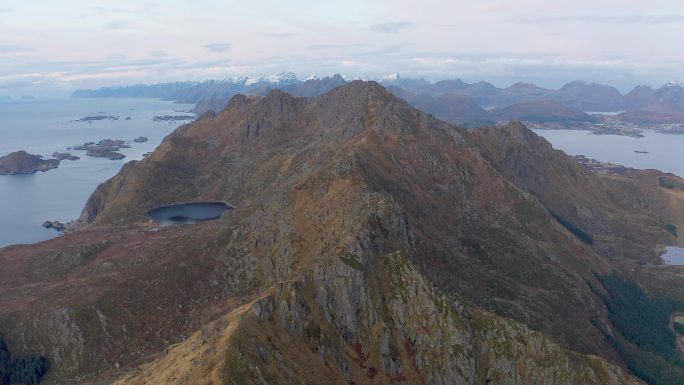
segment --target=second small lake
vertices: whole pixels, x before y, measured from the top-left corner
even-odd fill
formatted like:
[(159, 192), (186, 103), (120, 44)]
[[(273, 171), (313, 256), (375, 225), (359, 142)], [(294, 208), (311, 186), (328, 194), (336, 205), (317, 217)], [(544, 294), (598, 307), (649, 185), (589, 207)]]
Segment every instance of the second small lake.
[(684, 248), (672, 246), (668, 246), (666, 249), (666, 253), (661, 256), (661, 257), (666, 265), (684, 265)]

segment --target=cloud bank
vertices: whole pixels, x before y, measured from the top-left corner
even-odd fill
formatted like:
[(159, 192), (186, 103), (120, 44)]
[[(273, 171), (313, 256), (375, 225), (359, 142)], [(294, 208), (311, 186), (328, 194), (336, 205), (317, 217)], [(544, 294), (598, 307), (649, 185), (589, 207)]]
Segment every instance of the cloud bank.
[(341, 73), (350, 77), (380, 77), (389, 73), (398, 73), (405, 77), (460, 78), (471, 81), (488, 80), (503, 86), (525, 80), (552, 87), (577, 79), (610, 83), (625, 89), (638, 84), (661, 84), (667, 81), (684, 79), (684, 50), (680, 49), (684, 28), (684, 9), (679, 1), (667, 0), (623, 0), (556, 2), (552, 4), (545, 0), (485, 0), (474, 2), (387, 0), (348, 0), (344, 2), (312, 2), (308, 0), (253, 2), (239, 4), (209, 0), (198, 3), (152, 0), (145, 1), (121, 0), (109, 5), (83, 0), (67, 0), (58, 3), (45, 0), (34, 0), (0, 8), (0, 22), (4, 37), (0, 45), (0, 71), (4, 94), (24, 94), (33, 90), (51, 89), (69, 91), (75, 88), (150, 82), (223, 78), (234, 76), (265, 76), (288, 70), (303, 76)]

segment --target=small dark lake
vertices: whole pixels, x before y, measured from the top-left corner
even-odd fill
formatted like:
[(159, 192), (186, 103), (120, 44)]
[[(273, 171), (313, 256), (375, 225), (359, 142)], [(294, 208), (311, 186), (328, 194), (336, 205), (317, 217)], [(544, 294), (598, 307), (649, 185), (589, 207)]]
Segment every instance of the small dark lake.
[(161, 225), (190, 224), (217, 219), (225, 212), (233, 208), (233, 207), (224, 202), (190, 202), (186, 203), (180, 203), (156, 207), (148, 210), (146, 214), (152, 218), (157, 223)]

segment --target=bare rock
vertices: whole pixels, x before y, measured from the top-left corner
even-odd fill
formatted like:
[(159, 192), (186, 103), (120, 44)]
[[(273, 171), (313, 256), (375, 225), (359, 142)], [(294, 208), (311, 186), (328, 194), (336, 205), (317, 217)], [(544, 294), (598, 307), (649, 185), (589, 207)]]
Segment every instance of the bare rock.
[(50, 229), (54, 229), (58, 231), (62, 231), (66, 230), (67, 226), (67, 225), (59, 221), (46, 221), (41, 225), (44, 227)]
[(81, 158), (80, 157), (70, 154), (72, 153), (66, 152), (62, 152), (64, 153), (58, 152), (53, 152), (52, 157), (60, 161), (63, 160), (72, 160), (70, 161), (78, 160)]
[(112, 160), (124, 159), (126, 156), (118, 152), (122, 148), (131, 148), (125, 141), (121, 140), (103, 139), (97, 143), (91, 142), (87, 142), (80, 146), (76, 146), (71, 149), (75, 150), (86, 151), (86, 155), (94, 157), (103, 157)]

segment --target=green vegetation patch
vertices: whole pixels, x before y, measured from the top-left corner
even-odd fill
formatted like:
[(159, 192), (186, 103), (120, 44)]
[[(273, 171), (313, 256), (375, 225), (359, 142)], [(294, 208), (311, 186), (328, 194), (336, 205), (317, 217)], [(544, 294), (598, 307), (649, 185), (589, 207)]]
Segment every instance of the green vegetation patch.
[(310, 320), (304, 330), (306, 336), (310, 339), (315, 341), (319, 341), (323, 336), (321, 329), (318, 323), (312, 320)]
[(23, 357), (19, 357), (13, 360), (4, 341), (0, 339), (0, 385), (20, 384), (29, 385), (37, 385), (49, 369), (49, 363), (45, 357), (36, 355)]
[(674, 301), (661, 297), (651, 297), (632, 281), (625, 280), (615, 275), (598, 277), (609, 294), (604, 300), (608, 309), (610, 319), (614, 327), (625, 337), (626, 341), (620, 338), (609, 338), (625, 360), (630, 370), (639, 377), (652, 385), (684, 384), (684, 363), (680, 360), (676, 347), (676, 335), (669, 327), (670, 319), (672, 312), (682, 307), (683, 303)]
[(674, 323), (674, 328), (677, 333), (684, 336), (684, 324)]
[(673, 236), (678, 237), (677, 231), (677, 227), (673, 224), (666, 224), (665, 227), (665, 229), (673, 235)]
[(632, 373), (646, 382), (651, 385), (663, 385), (684, 384), (684, 370), (680, 367), (655, 354), (640, 350), (632, 345), (621, 343), (616, 340), (612, 341), (620, 354), (625, 360), (628, 367)]
[(670, 315), (674, 309), (673, 304), (665, 298), (654, 298), (645, 293), (642, 289), (633, 282), (625, 280), (615, 275), (598, 277), (610, 295), (606, 302), (612, 323), (628, 340), (644, 350), (651, 352), (674, 362), (679, 360), (677, 353), (675, 335), (669, 328)]
[(540, 209), (533, 201), (529, 199), (524, 196), (520, 195), (515, 203), (515, 209), (518, 219), (524, 222), (531, 222), (537, 220), (542, 220), (546, 218), (544, 214), (543, 209)]
[(659, 176), (659, 186), (665, 188), (671, 189), (675, 189), (676, 187), (675, 183), (673, 181), (666, 177), (661, 176), (660, 178)]
[(562, 225), (568, 230), (583, 241), (589, 244), (593, 244), (594, 242), (593, 236), (583, 230), (566, 219), (560, 215), (550, 210), (549, 209), (549, 213)]
[(352, 255), (346, 255), (348, 256), (341, 257), (342, 261), (347, 265), (357, 270), (362, 271), (364, 270), (364, 265), (359, 261)]

